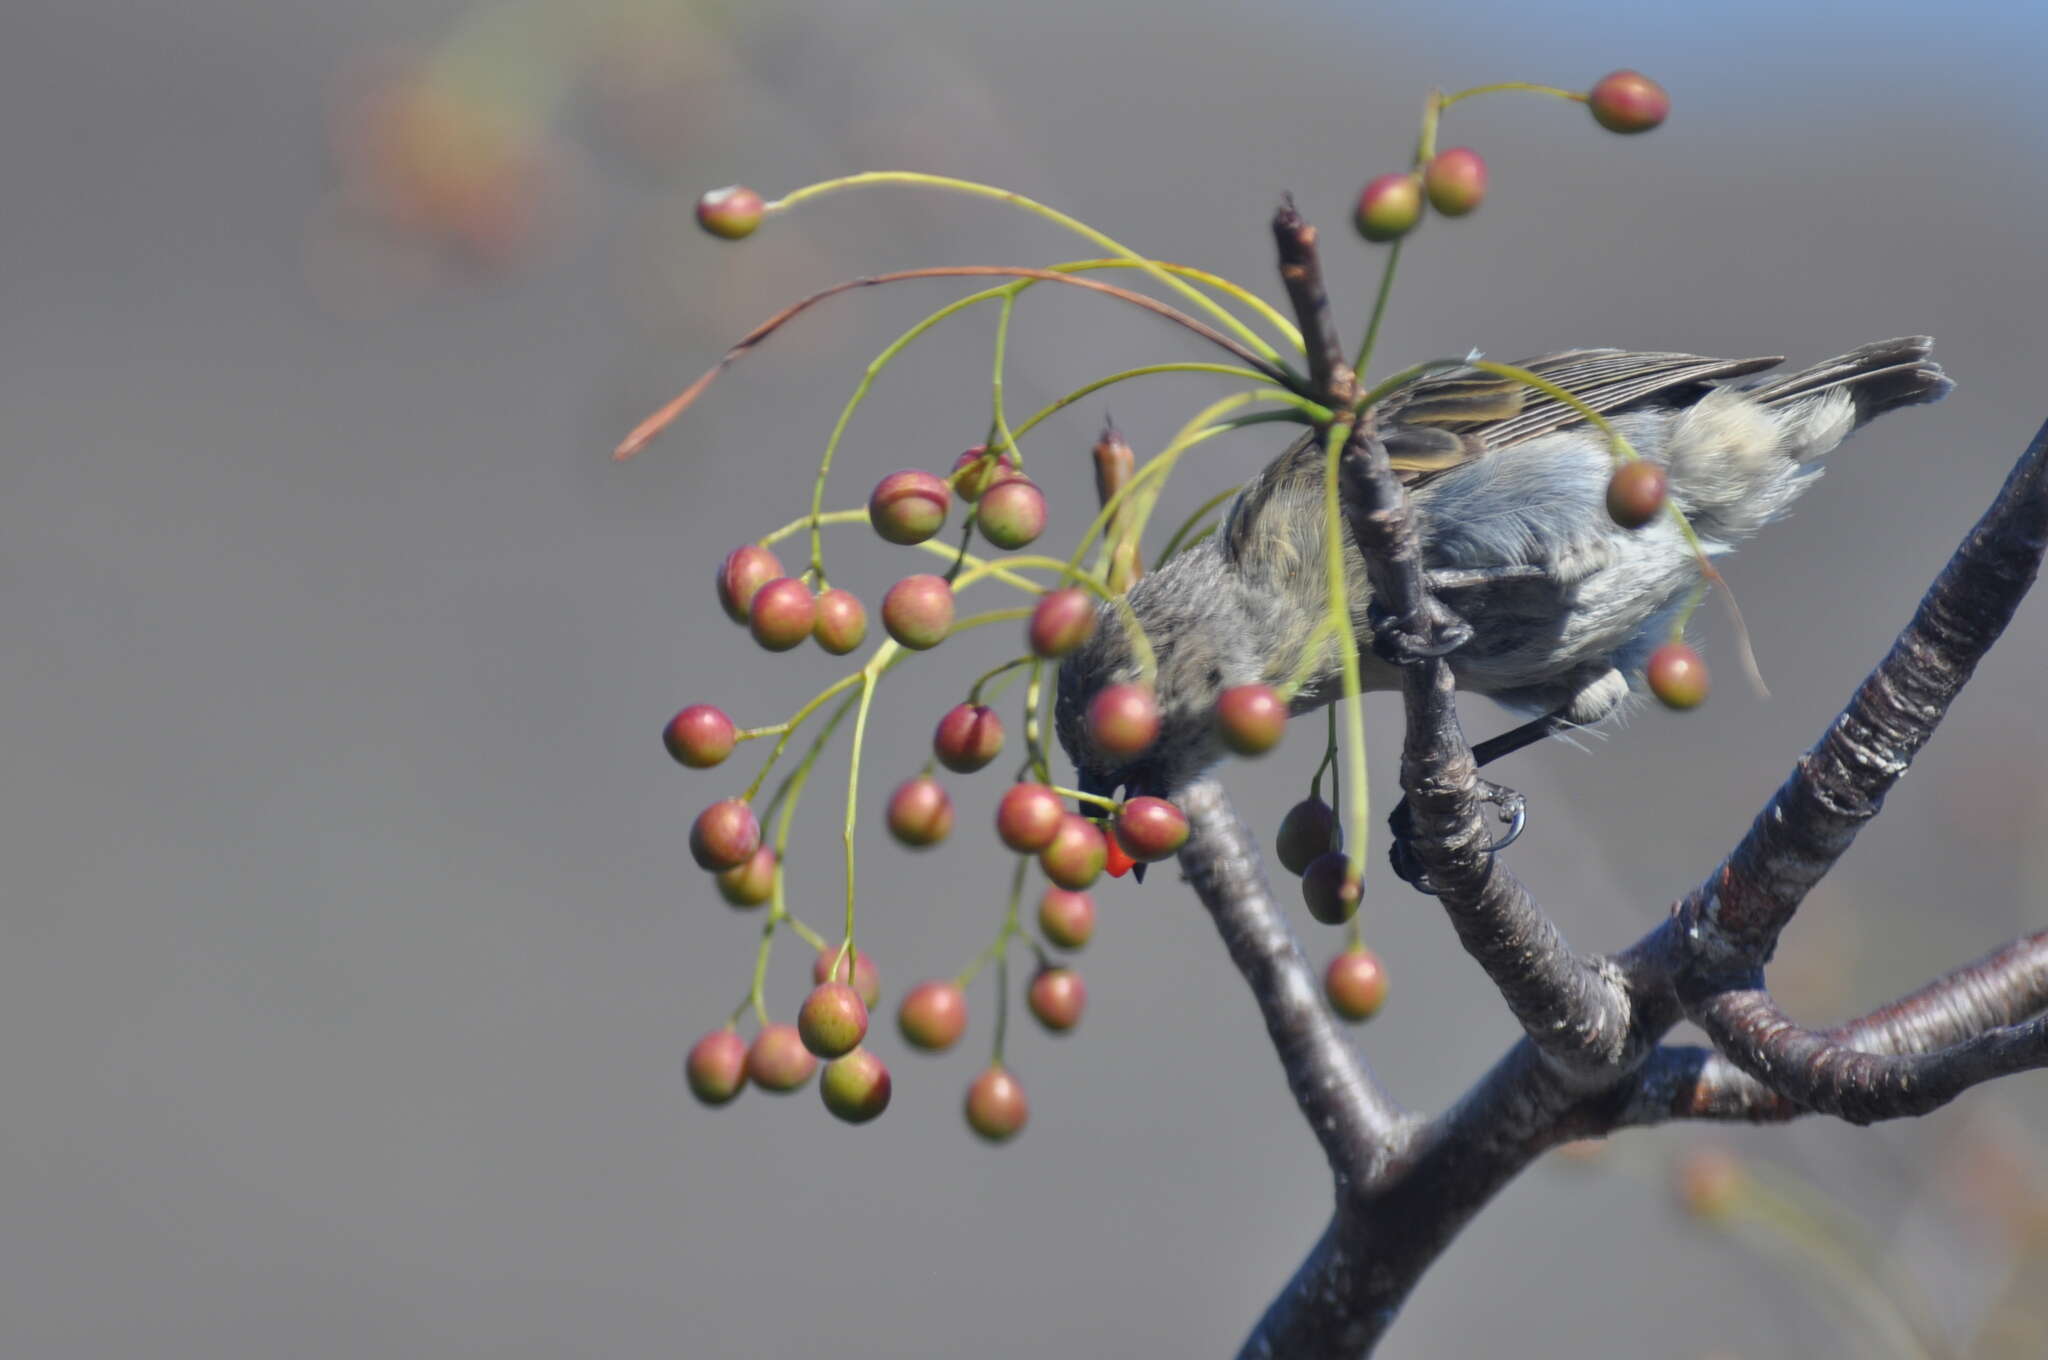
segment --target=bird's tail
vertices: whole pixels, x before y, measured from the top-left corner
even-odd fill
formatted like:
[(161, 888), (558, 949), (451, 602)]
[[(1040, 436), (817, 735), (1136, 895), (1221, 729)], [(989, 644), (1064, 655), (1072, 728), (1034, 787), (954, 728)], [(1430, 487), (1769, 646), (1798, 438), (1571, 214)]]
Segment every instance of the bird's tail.
[[(1929, 403), (1948, 395), (1954, 384), (1931, 358), (1932, 337), (1913, 335), (1868, 345), (1800, 372), (1766, 382), (1746, 392), (1751, 399), (1766, 407), (1818, 409), (1819, 399), (1840, 391), (1850, 399), (1850, 424), (1836, 439), (1882, 414), (1904, 406)], [(1825, 448), (1788, 449), (1799, 462), (1826, 452), (1834, 443), (1830, 440)]]

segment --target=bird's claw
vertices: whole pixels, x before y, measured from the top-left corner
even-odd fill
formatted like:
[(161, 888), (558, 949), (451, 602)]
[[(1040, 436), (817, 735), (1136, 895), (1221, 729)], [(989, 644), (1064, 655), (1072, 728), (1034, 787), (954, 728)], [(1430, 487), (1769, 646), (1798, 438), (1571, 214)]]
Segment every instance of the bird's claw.
[[(1425, 894), (1435, 895), (1436, 891), (1413, 845), (1415, 832), (1410, 802), (1405, 796), (1389, 816), (1388, 822), (1392, 837), (1389, 852), (1390, 864), (1396, 876)], [(1503, 832), (1482, 849), (1490, 855), (1513, 845), (1525, 829), (1527, 817), (1526, 798), (1511, 788), (1480, 778), (1478, 782), (1478, 800), (1489, 806), (1503, 825)]]
[(1403, 665), (1444, 656), (1464, 645), (1473, 635), (1471, 624), (1432, 598), (1425, 610), (1415, 615), (1397, 618), (1376, 604), (1371, 607), (1369, 617), (1374, 653), (1391, 664)]

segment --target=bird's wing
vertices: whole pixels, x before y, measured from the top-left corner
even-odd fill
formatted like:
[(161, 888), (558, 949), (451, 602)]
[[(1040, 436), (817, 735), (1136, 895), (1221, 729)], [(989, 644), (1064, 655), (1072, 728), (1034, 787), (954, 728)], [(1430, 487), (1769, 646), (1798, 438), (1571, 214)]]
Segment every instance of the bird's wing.
[[(1395, 469), (1410, 486), (1488, 453), (1495, 453), (1582, 421), (1580, 411), (1563, 401), (1513, 380), (1465, 366), (1422, 377), (1396, 390), (1380, 403), (1381, 433)], [(1775, 356), (1730, 360), (1683, 354), (1591, 349), (1558, 352), (1522, 361), (1519, 366), (1570, 392), (1603, 416), (1657, 395), (1763, 371), (1783, 361)]]

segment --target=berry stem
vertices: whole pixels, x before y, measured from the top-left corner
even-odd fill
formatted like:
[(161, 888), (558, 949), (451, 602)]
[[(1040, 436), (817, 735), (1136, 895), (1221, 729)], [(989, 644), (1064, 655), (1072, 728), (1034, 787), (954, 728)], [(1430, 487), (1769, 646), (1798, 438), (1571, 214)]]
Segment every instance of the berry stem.
[(806, 703), (781, 726), (782, 730), (773, 749), (743, 796), (743, 801), (751, 803), (801, 723), (832, 697), (860, 681), (863, 672), (855, 672), (836, 681)]
[(1114, 799), (1069, 788), (1055, 784), (1048, 785), (1055, 794), (1081, 802), (1089, 803), (1103, 808), (1113, 814), (1120, 809), (1121, 804)]
[(1441, 111), (1467, 99), (1489, 94), (1508, 92), (1523, 92), (1541, 94), (1583, 104), (1589, 101), (1585, 93), (1530, 82), (1510, 81), (1476, 86), (1447, 95), (1435, 96), (1436, 107)]
[(1366, 752), (1362, 714), (1362, 681), (1356, 637), (1352, 634), (1345, 577), (1344, 526), (1339, 504), (1339, 463), (1352, 427), (1347, 421), (1332, 424), (1326, 436), (1326, 464), (1324, 472), (1324, 507), (1328, 601), (1328, 624), (1337, 640), (1342, 674), (1346, 743), (1346, 776), (1352, 786), (1350, 837), (1354, 867), (1362, 873), (1362, 857), (1368, 841), (1369, 796), (1366, 779)]
[(1044, 662), (1034, 656), (1027, 685), (1025, 707), (1026, 769), (1035, 771), (1040, 782), (1050, 784), (1049, 754), (1045, 738), (1047, 725), (1040, 718), (1041, 695), (1050, 691), (1043, 683)]
[(1039, 659), (1029, 654), (1013, 658), (985, 672), (974, 681), (966, 696), (966, 703), (977, 705), (981, 703), (983, 689), (992, 681), (1017, 669), (1034, 664)]
[(1015, 434), (1020, 437), (1057, 412), (1094, 393), (1121, 382), (1139, 377), (1173, 373), (1198, 373), (1232, 377), (1260, 384), (1261, 395), (1277, 400), (1288, 400), (1296, 395), (1271, 385), (1268, 378), (1254, 370), (1233, 365), (1195, 361), (1184, 361), (1147, 365), (1124, 370), (1090, 382), (1062, 396), (1035, 413), (1016, 428)]
[(884, 184), (898, 184), (942, 189), (1008, 203), (1063, 227), (1138, 268), (1154, 280), (1187, 298), (1216, 319), (1267, 361), (1284, 367), (1278, 352), (1230, 310), (1158, 264), (1076, 218), (1017, 193), (994, 186), (966, 180), (922, 173), (881, 171), (857, 174), (819, 182), (799, 189), (764, 205), (764, 213), (774, 215), (811, 199), (846, 189)]
[[(1004, 374), (1010, 325), (1018, 290), (1011, 289), (1001, 300), (993, 351), (992, 394), (992, 437), (988, 442), (988, 447), (1009, 455), (1014, 466), (1021, 470), (1023, 466), (1021, 450), (1008, 424), (1004, 401)], [(971, 528), (975, 520), (970, 515), (967, 521)]]

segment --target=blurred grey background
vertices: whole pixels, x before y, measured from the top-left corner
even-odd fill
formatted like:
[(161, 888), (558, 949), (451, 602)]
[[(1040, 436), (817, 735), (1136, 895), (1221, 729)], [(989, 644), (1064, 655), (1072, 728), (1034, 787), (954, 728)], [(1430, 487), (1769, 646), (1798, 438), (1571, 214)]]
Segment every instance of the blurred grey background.
[[(1109, 3), (457, 5), (13, 0), (0, 44), (0, 750), (0, 1080), (0, 1351), (22, 1357), (1201, 1355), (1231, 1351), (1325, 1221), (1327, 1175), (1210, 925), (1172, 873), (1104, 887), (1086, 1022), (1067, 1039), (1012, 1028), (1034, 1122), (1011, 1148), (978, 1145), (957, 1116), (992, 1010), (985, 980), (963, 1051), (929, 1060), (879, 1037), (898, 1089), (883, 1121), (850, 1131), (804, 1094), (705, 1111), (681, 1087), (681, 1054), (744, 993), (759, 923), (720, 904), (686, 858), (687, 818), (753, 770), (680, 771), (655, 739), (669, 713), (697, 699), (773, 722), (837, 671), (813, 648), (768, 661), (718, 614), (709, 579), (723, 551), (796, 515), (836, 409), (879, 346), (953, 292), (943, 282), (841, 298), (774, 339), (639, 462), (607, 462), (610, 444), (763, 315), (835, 277), (928, 263), (1040, 263), (1092, 253), (1043, 224), (988, 204), (902, 190), (836, 197), (728, 247), (689, 223), (698, 190), (740, 179), (772, 193), (855, 168), (914, 167), (995, 181), (1066, 208), (1151, 253), (1221, 271), (1274, 296), (1266, 218), (1282, 190), (1328, 230), (1332, 282), (1355, 335), (1379, 260), (1344, 225), (1362, 179), (1404, 165), (1425, 89), (1516, 78), (1578, 86), (1630, 64), (1669, 86), (1674, 119), (1648, 138), (1609, 138), (1569, 106), (1510, 98), (1459, 107), (1444, 134), (1492, 163), (1488, 206), (1419, 237), (1392, 306), (1385, 360), (1600, 344), (1812, 359), (1923, 329), (1961, 386), (1945, 406), (1887, 418), (1837, 456), (1823, 485), (1730, 567), (1773, 697), (1745, 688), (1718, 602), (1698, 617), (1719, 690), (1695, 715), (1647, 712), (1581, 751), (1554, 744), (1501, 769), (1535, 809), (1513, 863), (1581, 945), (1621, 946), (1709, 869), (1879, 654), (2048, 409), (2039, 342), (2048, 172), (2042, 20), (2005, 4), (1678, 7)], [(1509, 1189), (1423, 1282), (1384, 1354), (1871, 1355), (1872, 1299), (1921, 1297), (1959, 1354), (2039, 1354), (2039, 1295), (2002, 1298), (2040, 1262), (2043, 1083), (2022, 1078), (1909, 1127), (1637, 1133), (1583, 1162), (1551, 1158)], [(1805, 909), (1773, 977), (1798, 1015), (1831, 1023), (2043, 922), (2048, 872), (2048, 608), (2029, 604), (1879, 823)], [(1364, 911), (1394, 994), (1359, 1042), (1401, 1098), (1430, 1109), (1454, 1098), (1512, 1039), (1512, 1024), (1427, 901), (1380, 874)], [(862, 930), (890, 993), (960, 966), (996, 926), (1007, 875), (983, 827), (1000, 775), (955, 781), (963, 833), (913, 859), (863, 811)], [(834, 505), (899, 465), (941, 467), (983, 430), (991, 314), (961, 318), (882, 379), (843, 449)], [(1014, 414), (1107, 369), (1198, 353), (1158, 324), (1041, 288), (1021, 305), (1009, 373)], [(1085, 449), (1107, 408), (1148, 454), (1211, 390), (1169, 377), (1075, 406), (1027, 446), (1055, 490), (1055, 544), (1085, 521)], [(1727, 1146), (1816, 1214), (1854, 1217), (1835, 1237), (1703, 1228), (1670, 1195), (1673, 1157)], [(869, 791), (919, 764), (935, 711), (1011, 645), (991, 629), (904, 670), (876, 708)], [(838, 762), (806, 802), (791, 880), (797, 911), (829, 930), (837, 903)], [(1315, 758), (1308, 729), (1231, 785), (1267, 833)], [(1248, 474), (1275, 446), (1249, 434), (1192, 454), (1173, 504), (1187, 507)], [(844, 531), (834, 572), (873, 600), (905, 558)], [(1391, 805), (1398, 713), (1372, 705), (1377, 803)], [(773, 958), (770, 1002), (791, 1016), (810, 960), (789, 940)], [(1814, 1263), (1845, 1239), (1877, 1262), (1860, 1286)], [(1339, 944), (1300, 916), (1312, 956)], [(1473, 702), (1476, 736), (1507, 719)]]

